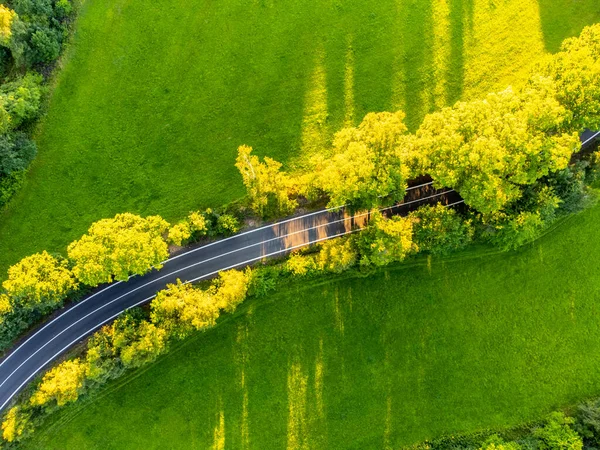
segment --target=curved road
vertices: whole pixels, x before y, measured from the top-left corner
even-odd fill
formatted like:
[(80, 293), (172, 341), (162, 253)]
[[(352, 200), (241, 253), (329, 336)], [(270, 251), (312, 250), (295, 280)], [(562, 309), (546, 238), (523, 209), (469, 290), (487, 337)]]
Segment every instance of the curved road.
[[(232, 237), (190, 249), (167, 260), (161, 270), (130, 278), (127, 282), (116, 282), (88, 296), (64, 310), (27, 336), (0, 364), (0, 411), (6, 408), (17, 393), (41, 371), (70, 348), (128, 309), (150, 301), (157, 292), (179, 279), (185, 282), (193, 282), (213, 277), (220, 271), (250, 265), (266, 258), (281, 256), (295, 249), (353, 232), (364, 226), (368, 219), (368, 213), (349, 214), (344, 210), (329, 209), (315, 212), (245, 232)], [(407, 189), (407, 195), (402, 203), (382, 210), (386, 214), (396, 214), (403, 215), (423, 204), (441, 202), (450, 207), (463, 201), (454, 190), (435, 190), (430, 179), (423, 178)], [(597, 138), (600, 133), (586, 133), (582, 137), (582, 145), (584, 149)]]
[[(351, 233), (364, 226), (368, 218), (368, 213), (347, 214), (345, 210), (330, 209), (315, 212), (238, 234), (232, 237), (190, 249), (165, 261), (162, 269), (140, 276), (131, 277), (127, 282), (116, 282), (95, 292), (62, 311), (29, 335), (0, 363), (0, 410), (5, 409), (17, 393), (42, 370), (70, 348), (128, 309), (150, 301), (157, 292), (179, 279), (185, 282), (193, 282), (213, 277), (220, 271), (249, 265), (267, 258), (281, 256), (295, 249), (339, 236)], [(462, 201), (452, 190), (435, 190), (429, 180), (422, 180), (420, 184), (409, 188), (404, 203), (382, 210), (390, 214), (403, 214), (425, 203), (444, 201), (446, 203)]]

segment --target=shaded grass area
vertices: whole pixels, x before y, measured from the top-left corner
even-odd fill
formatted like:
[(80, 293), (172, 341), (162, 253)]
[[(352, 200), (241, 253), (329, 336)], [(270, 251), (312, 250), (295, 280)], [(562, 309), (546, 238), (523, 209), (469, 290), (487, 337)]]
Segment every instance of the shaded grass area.
[(210, 448), (215, 439), (224, 439), (226, 448), (395, 448), (447, 433), (469, 432), (489, 427), (503, 427), (542, 417), (550, 411), (600, 393), (600, 379), (597, 368), (600, 363), (600, 241), (598, 237), (600, 205), (575, 216), (527, 248), (506, 255), (479, 248), (450, 259), (418, 259), (415, 264), (396, 267), (366, 278), (339, 278), (320, 284), (293, 284), (270, 298), (246, 302), (240, 311), (206, 333), (195, 336), (148, 368), (105, 390), (99, 398), (73, 406), (55, 417), (27, 448), (61, 449), (126, 448)]
[[(408, 122), (413, 130), (428, 111), (462, 97), (513, 83), (532, 58), (526, 51), (517, 59), (507, 48), (554, 48), (556, 42), (600, 18), (595, 0), (541, 2), (539, 9), (536, 0), (388, 0), (312, 1), (234, 0), (223, 3), (204, 0), (108, 0), (88, 0), (83, 4), (73, 42), (66, 55), (47, 114), (36, 134), (40, 152), (20, 193), (0, 216), (0, 273), (23, 256), (44, 249), (59, 251), (85, 231), (91, 222), (124, 211), (145, 214), (160, 214), (173, 221), (193, 209), (218, 206), (240, 197), (244, 191), (233, 164), (238, 144), (254, 145), (258, 152), (289, 163), (301, 156), (302, 139), (312, 110), (326, 116), (325, 141), (351, 116), (356, 123), (367, 112), (405, 108)], [(496, 55), (493, 67), (478, 63), (480, 47)], [(323, 83), (324, 95), (311, 96), (315, 82)], [(497, 11), (513, 11), (509, 28)], [(511, 28), (521, 31), (512, 37)], [(320, 104), (306, 104), (316, 98)], [(490, 70), (501, 74), (489, 77)]]

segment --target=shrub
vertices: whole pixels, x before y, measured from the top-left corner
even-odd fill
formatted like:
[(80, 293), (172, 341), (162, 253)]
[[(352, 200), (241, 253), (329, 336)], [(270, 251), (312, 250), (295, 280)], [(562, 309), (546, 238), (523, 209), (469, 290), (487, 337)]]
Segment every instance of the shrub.
[(8, 134), (0, 135), (0, 178), (10, 175), (16, 172), (23, 171), (27, 168), (37, 153), (37, 149), (35, 143), (28, 138), (25, 134), (17, 132)]
[(180, 339), (186, 337), (194, 330), (202, 330), (214, 326), (219, 315), (219, 306), (213, 296), (214, 291), (205, 291), (195, 288), (189, 284), (184, 284), (178, 280), (176, 284), (169, 284), (166, 289), (159, 292), (151, 303), (151, 321), (159, 327), (167, 331), (169, 335)]
[(194, 240), (201, 236), (207, 235), (208, 229), (208, 224), (203, 214), (199, 212), (192, 212), (186, 219), (172, 226), (169, 230), (168, 238), (171, 243), (179, 246), (191, 240)]
[(43, 90), (41, 85), (42, 81), (42, 76), (35, 74), (29, 73), (21, 78), (11, 82), (3, 84), (0, 89), (1, 99), (3, 105), (10, 117), (10, 127), (15, 128), (26, 122), (36, 118), (40, 109)]
[(215, 290), (214, 294), (218, 307), (230, 313), (234, 311), (240, 303), (242, 303), (246, 297), (252, 276), (251, 269), (248, 268), (242, 271), (240, 270), (230, 270), (219, 273), (219, 277), (214, 282), (213, 286)]
[(536, 429), (532, 434), (538, 441), (538, 449), (543, 450), (580, 450), (584, 447), (581, 438), (572, 427), (574, 423), (574, 419), (566, 416), (561, 412), (554, 412), (548, 418), (543, 426)]
[(409, 214), (413, 221), (413, 234), (414, 240), (420, 251), (425, 251), (434, 254), (446, 254), (463, 248), (470, 243), (473, 237), (473, 229), (470, 221), (466, 221), (453, 209), (439, 204), (434, 206), (424, 206)]
[(13, 442), (18, 441), (26, 435), (31, 428), (30, 419), (30, 414), (23, 411), (21, 407), (15, 406), (8, 411), (2, 424), (3, 438), (8, 442)]
[(360, 265), (365, 266), (371, 265), (378, 266), (382, 266), (390, 263), (394, 261), (401, 261), (414, 252), (418, 251), (418, 247), (413, 241), (413, 222), (411, 218), (395, 216), (391, 218), (384, 217), (381, 213), (374, 211), (371, 215), (368, 228), (361, 232), (357, 239), (360, 252)]
[(353, 240), (348, 237), (340, 237), (326, 241), (320, 245), (320, 251), (315, 257), (316, 266), (318, 270), (336, 273), (340, 273), (350, 268), (356, 264), (358, 256)]
[(78, 358), (77, 359), (65, 361), (47, 372), (44, 376), (40, 385), (30, 399), (30, 403), (34, 406), (44, 406), (55, 401), (57, 406), (62, 406), (67, 403), (76, 401), (83, 388), (86, 370), (85, 364)]
[(600, 399), (594, 399), (586, 402), (578, 406), (574, 427), (578, 434), (582, 436), (586, 448), (600, 448)]
[(317, 267), (314, 255), (303, 255), (297, 252), (291, 254), (287, 260), (284, 267), (286, 271), (295, 276), (301, 276), (313, 274)]

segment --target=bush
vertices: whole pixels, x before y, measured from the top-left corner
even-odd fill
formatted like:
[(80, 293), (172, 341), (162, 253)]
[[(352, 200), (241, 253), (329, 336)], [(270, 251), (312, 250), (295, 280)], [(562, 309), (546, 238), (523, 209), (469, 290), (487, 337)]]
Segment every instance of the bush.
[(86, 368), (84, 363), (78, 358), (77, 359), (65, 361), (47, 372), (44, 376), (41, 383), (30, 399), (31, 406), (46, 406), (55, 402), (56, 406), (62, 406), (67, 403), (76, 401), (82, 391), (84, 383)]
[(446, 254), (463, 248), (469, 244), (472, 240), (474, 232), (470, 220), (465, 220), (453, 209), (439, 204), (434, 206), (424, 206), (409, 214), (413, 221), (413, 238), (420, 251), (429, 252), (433, 254)]
[(561, 412), (554, 412), (548, 418), (543, 426), (538, 428), (532, 433), (538, 442), (538, 450), (580, 450), (584, 447), (581, 438), (572, 427), (574, 423), (574, 419), (566, 416)]
[(371, 218), (368, 228), (360, 233), (357, 239), (360, 252), (360, 264), (363, 266), (375, 265), (373, 266), (383, 266), (394, 261), (401, 261), (412, 253), (418, 251), (418, 247), (413, 241), (413, 222), (411, 218), (395, 216), (391, 218), (387, 218), (376, 211), (371, 213)]
[(600, 399), (594, 399), (586, 402), (578, 406), (574, 427), (578, 434), (582, 436), (586, 448), (600, 448)]
[(17, 132), (3, 135), (0, 135), (0, 179), (16, 172), (23, 171), (27, 168), (37, 153), (37, 149), (35, 143), (28, 138), (24, 133)]

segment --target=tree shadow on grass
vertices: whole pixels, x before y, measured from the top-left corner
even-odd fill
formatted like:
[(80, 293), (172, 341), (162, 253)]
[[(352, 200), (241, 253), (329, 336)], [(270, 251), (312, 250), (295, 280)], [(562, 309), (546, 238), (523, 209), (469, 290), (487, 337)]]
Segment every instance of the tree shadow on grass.
[(600, 22), (600, 2), (597, 0), (581, 0), (568, 2), (553, 0), (539, 0), (540, 13), (546, 50), (553, 53), (558, 51), (562, 41), (566, 38), (578, 35), (585, 26), (598, 22)]

